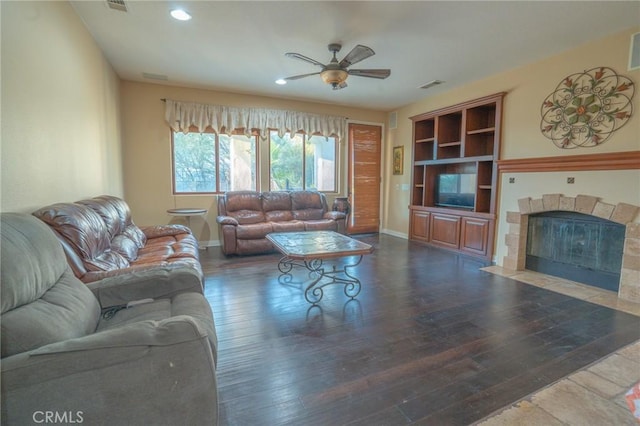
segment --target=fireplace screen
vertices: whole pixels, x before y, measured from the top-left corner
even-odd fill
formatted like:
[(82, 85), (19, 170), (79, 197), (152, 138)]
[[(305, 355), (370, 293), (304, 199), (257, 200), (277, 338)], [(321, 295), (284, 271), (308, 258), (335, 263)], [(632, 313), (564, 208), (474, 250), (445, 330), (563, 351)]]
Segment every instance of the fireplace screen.
[(529, 216), (527, 247), (526, 268), (532, 270), (611, 290), (617, 291), (619, 286), (625, 230), (625, 226), (606, 220), (591, 216), (573, 212), (559, 212), (547, 212)]

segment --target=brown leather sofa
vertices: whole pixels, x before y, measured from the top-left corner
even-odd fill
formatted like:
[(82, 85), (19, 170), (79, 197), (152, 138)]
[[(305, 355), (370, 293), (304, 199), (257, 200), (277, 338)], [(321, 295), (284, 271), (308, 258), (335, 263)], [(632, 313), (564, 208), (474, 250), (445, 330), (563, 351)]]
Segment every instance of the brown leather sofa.
[(269, 192), (241, 191), (231, 191), (218, 198), (218, 213), (217, 220), (222, 250), (225, 255), (240, 255), (264, 253), (275, 251), (273, 245), (265, 238), (267, 234), (274, 232), (294, 232), (318, 230), (332, 230), (337, 232), (344, 233), (346, 224), (346, 213), (335, 211), (329, 211), (325, 195), (319, 192), (311, 191), (275, 191)]
[(202, 285), (203, 275), (199, 260), (198, 243), (187, 226), (177, 225), (136, 226), (132, 220), (129, 206), (123, 199), (106, 195), (71, 203), (59, 203), (44, 207), (32, 213), (36, 217), (46, 223), (54, 232), (62, 244), (69, 263), (76, 277), (86, 283), (121, 274), (136, 272), (140, 273), (153, 268), (161, 268), (169, 272), (180, 270), (188, 275), (196, 276)]

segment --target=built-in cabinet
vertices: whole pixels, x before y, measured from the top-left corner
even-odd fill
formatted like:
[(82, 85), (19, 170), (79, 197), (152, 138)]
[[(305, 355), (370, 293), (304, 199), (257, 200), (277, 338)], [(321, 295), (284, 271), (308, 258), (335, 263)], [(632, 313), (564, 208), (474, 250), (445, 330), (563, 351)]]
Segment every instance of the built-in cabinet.
[(413, 123), (412, 176), (410, 203), (410, 239), (424, 242), (488, 259), (492, 255), (496, 214), (497, 174), (496, 162), (499, 157), (502, 102), (504, 92), (411, 117)]

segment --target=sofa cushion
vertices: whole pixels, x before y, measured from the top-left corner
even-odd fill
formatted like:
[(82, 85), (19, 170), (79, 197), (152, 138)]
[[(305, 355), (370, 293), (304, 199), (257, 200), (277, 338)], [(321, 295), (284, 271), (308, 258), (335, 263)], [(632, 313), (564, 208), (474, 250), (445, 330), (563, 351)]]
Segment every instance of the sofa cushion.
[(217, 351), (217, 340), (211, 307), (204, 297), (198, 293), (180, 293), (172, 297), (156, 299), (149, 302), (137, 305), (130, 309), (123, 309), (118, 311), (109, 319), (102, 319), (97, 327), (97, 331), (103, 331), (117, 328), (142, 321), (159, 321), (170, 318), (174, 318), (181, 315), (187, 315), (193, 318), (207, 331), (208, 337), (212, 347), (214, 357), (216, 357)]
[(260, 193), (252, 191), (235, 191), (226, 193), (226, 205), (227, 215), (236, 219), (239, 224), (243, 225), (259, 223), (265, 221)]
[(329, 230), (336, 231), (337, 229), (337, 222), (329, 219), (323, 219), (319, 220), (311, 220), (303, 222), (305, 226), (305, 231)]
[(90, 271), (119, 269), (129, 266), (129, 262), (121, 255), (111, 250), (110, 241), (110, 236), (105, 223), (100, 216), (88, 206), (76, 203), (58, 203), (36, 211), (32, 214), (46, 223), (62, 236), (82, 258), (85, 268)]
[(271, 192), (264, 192), (262, 196), (263, 200), (262, 204), (265, 216), (265, 220), (271, 222), (280, 222), (293, 220), (293, 214), (291, 210), (292, 207), (291, 196), (290, 192), (278, 191)]
[(85, 260), (84, 265), (88, 271), (105, 271), (125, 268), (130, 266), (130, 262), (121, 254), (113, 250), (109, 249), (100, 255), (94, 258)]
[(283, 191), (273, 191), (271, 192), (266, 192), (262, 193), (262, 205), (263, 211), (267, 212), (274, 211), (291, 211), (292, 209), (291, 193)]
[(271, 222), (273, 232), (298, 232), (305, 231), (305, 226), (303, 221), (291, 220), (292, 221), (280, 222)]
[(291, 193), (293, 218), (299, 220), (317, 220), (322, 219), (326, 210), (321, 197), (320, 193), (312, 191), (295, 191)]
[(89, 207), (101, 217), (105, 224), (110, 238), (111, 239), (120, 234), (125, 229), (125, 225), (118, 210), (110, 203), (103, 202), (98, 199), (89, 199), (76, 202)]
[(123, 234), (135, 242), (138, 248), (143, 248), (147, 242), (147, 238), (143, 231), (138, 227), (135, 224), (131, 223), (124, 229)]
[(260, 239), (265, 238), (267, 234), (273, 232), (272, 224), (270, 222), (266, 223), (260, 223), (245, 225), (238, 225), (236, 231), (236, 235), (238, 239)]
[(112, 239), (111, 244), (112, 250), (121, 255), (130, 262), (135, 261), (138, 256), (138, 252), (139, 248), (135, 241), (126, 235), (124, 234), (119, 234)]
[(122, 232), (126, 235), (134, 240), (139, 248), (142, 248), (146, 242), (146, 237), (140, 228), (135, 225), (132, 219), (130, 207), (123, 199), (114, 196), (106, 195), (103, 195), (92, 198), (91, 200), (106, 205), (110, 205), (118, 214), (120, 218)]
[(294, 220), (293, 211), (283, 211), (277, 210), (273, 211), (265, 212), (265, 220), (271, 222), (281, 222), (290, 221)]
[(3, 213), (0, 227), (2, 243), (0, 277), (2, 284), (2, 293), (1, 352), (3, 357), (30, 350), (54, 342), (83, 336), (94, 331), (98, 323), (100, 308), (92, 292), (74, 276), (67, 263), (61, 246), (51, 229), (34, 217), (25, 214)]
[(301, 210), (294, 210), (292, 213), (294, 219), (304, 221), (314, 220), (318, 220), (322, 219), (324, 213), (322, 209), (305, 209)]
[(325, 210), (325, 206), (321, 195), (319, 192), (311, 191), (295, 191), (291, 193), (292, 206), (292, 210), (315, 209)]

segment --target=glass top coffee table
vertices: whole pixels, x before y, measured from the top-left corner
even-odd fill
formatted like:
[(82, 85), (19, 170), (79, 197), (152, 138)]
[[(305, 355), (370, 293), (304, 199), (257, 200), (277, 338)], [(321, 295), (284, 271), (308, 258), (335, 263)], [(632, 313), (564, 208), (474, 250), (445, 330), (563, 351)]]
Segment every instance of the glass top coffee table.
[[(332, 284), (344, 284), (344, 294), (352, 299), (358, 295), (361, 289), (361, 281), (349, 273), (349, 269), (357, 266), (365, 255), (373, 252), (372, 246), (349, 237), (332, 231), (308, 231), (300, 232), (270, 233), (266, 237), (283, 256), (279, 261), (278, 268), (282, 274), (288, 274), (294, 266), (305, 266), (314, 278), (307, 286), (304, 293), (305, 298), (309, 303), (316, 304), (323, 298), (323, 287)], [(323, 260), (355, 256), (357, 260), (353, 263), (324, 267)]]

